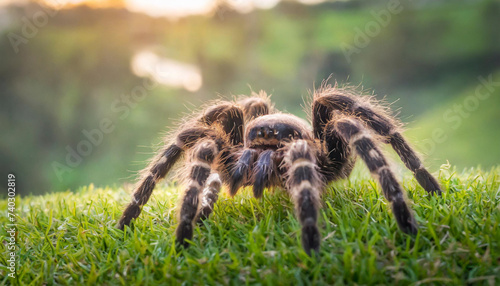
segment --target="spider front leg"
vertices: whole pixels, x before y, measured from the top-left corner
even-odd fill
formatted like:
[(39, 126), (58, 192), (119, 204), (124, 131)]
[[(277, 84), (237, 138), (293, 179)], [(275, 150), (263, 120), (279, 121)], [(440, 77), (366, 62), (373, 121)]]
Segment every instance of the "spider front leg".
[(305, 251), (310, 256), (312, 251), (318, 251), (320, 244), (320, 234), (317, 225), (318, 210), (320, 198), (320, 192), (322, 188), (322, 180), (316, 164), (316, 158), (306, 140), (297, 140), (287, 147), (287, 151), (284, 158), (285, 166), (287, 170), (287, 187), (294, 202), (297, 215), (302, 226), (302, 244)]
[(255, 163), (254, 172), (254, 180), (253, 189), (254, 197), (257, 198), (263, 197), (262, 196), (264, 189), (269, 187), (272, 185), (271, 182), (272, 176), (275, 171), (276, 166), (273, 158), (275, 153), (273, 150), (264, 150), (259, 156)]
[(250, 177), (250, 172), (255, 161), (257, 157), (257, 151), (253, 149), (245, 149), (241, 154), (241, 155), (235, 164), (230, 176), (229, 183), (229, 191), (231, 196), (234, 196), (245, 181), (248, 181)]
[(177, 243), (187, 248), (188, 244), (186, 241), (192, 239), (193, 235), (193, 223), (199, 211), (200, 197), (202, 191), (211, 172), (211, 166), (219, 152), (219, 149), (215, 141), (210, 139), (206, 139), (196, 144), (193, 149), (189, 164), (189, 178), (187, 188), (183, 197), (180, 211), (179, 222), (176, 232)]
[(386, 198), (392, 205), (393, 212), (400, 229), (404, 232), (410, 234), (416, 234), (418, 231), (418, 226), (410, 210), (405, 201), (403, 189), (396, 179), (382, 153), (376, 145), (375, 141), (370, 136), (370, 132), (365, 128), (363, 124), (356, 119), (344, 117), (330, 122), (325, 126), (327, 131), (333, 129), (341, 136), (362, 159), (366, 164), (373, 176), (377, 178), (381, 186), (383, 193)]
[(246, 180), (253, 180), (253, 188), (254, 198), (261, 198), (264, 190), (274, 184), (270, 181), (273, 179), (273, 174), (276, 174), (276, 165), (275, 151), (271, 150), (267, 150), (263, 151), (259, 154), (255, 149), (245, 149), (236, 163), (230, 179), (229, 188), (230, 193), (233, 197)]

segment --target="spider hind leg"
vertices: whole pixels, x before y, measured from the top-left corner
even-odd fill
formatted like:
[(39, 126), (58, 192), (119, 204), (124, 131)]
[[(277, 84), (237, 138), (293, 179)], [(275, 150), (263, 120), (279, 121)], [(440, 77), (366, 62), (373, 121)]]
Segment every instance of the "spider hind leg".
[(398, 122), (394, 119), (387, 115), (383, 109), (365, 102), (355, 96), (351, 95), (348, 91), (343, 90), (336, 87), (325, 86), (315, 93), (312, 107), (313, 113), (313, 128), (317, 138), (322, 138), (324, 128), (327, 122), (331, 121), (335, 111), (345, 115), (356, 117), (363, 121), (367, 126), (386, 139), (385, 143), (389, 143), (399, 156), (407, 168), (412, 172), (419, 183), (428, 193), (434, 193), (441, 194), (441, 188), (438, 182), (425, 168), (420, 159), (402, 135)]
[(357, 121), (357, 119), (344, 118), (336, 121), (335, 126), (341, 136), (343, 136), (344, 140), (350, 143), (352, 149), (356, 150), (357, 154), (361, 157), (370, 171), (378, 180), (381, 186), (383, 193), (386, 198), (392, 205), (393, 212), (399, 227), (404, 233), (415, 234), (418, 232), (418, 226), (413, 216), (404, 199), (404, 192), (401, 186), (396, 179), (382, 153), (376, 145), (375, 141), (370, 138), (368, 130), (364, 129), (363, 124)]
[(203, 115), (200, 119), (201, 122), (209, 126), (213, 125), (214, 123), (218, 123), (222, 128), (224, 132), (228, 135), (230, 140), (233, 145), (241, 144), (243, 140), (244, 113), (242, 109), (235, 104), (230, 102), (223, 102), (205, 110)]
[(242, 108), (245, 115), (245, 121), (249, 121), (255, 118), (272, 113), (273, 107), (267, 95), (263, 90), (258, 94), (253, 93), (254, 96), (250, 97), (244, 98), (238, 101), (238, 103)]

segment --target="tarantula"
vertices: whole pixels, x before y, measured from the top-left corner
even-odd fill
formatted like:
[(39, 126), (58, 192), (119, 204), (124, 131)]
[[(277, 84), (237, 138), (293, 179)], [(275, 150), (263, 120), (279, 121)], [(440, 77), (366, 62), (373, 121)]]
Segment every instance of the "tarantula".
[(180, 245), (188, 246), (186, 240), (192, 239), (194, 222), (206, 219), (212, 211), (222, 185), (228, 186), (230, 195), (234, 196), (242, 186), (253, 186), (253, 195), (260, 199), (265, 188), (282, 187), (288, 191), (295, 205), (296, 212), (302, 227), (302, 245), (307, 254), (318, 250), (320, 245), (320, 233), (317, 226), (318, 211), (321, 194), (329, 182), (349, 177), (357, 155), (364, 161), (373, 176), (377, 178), (385, 197), (390, 203), (399, 228), (405, 233), (414, 234), (419, 230), (405, 199), (404, 191), (396, 179), (379, 147), (379, 142), (390, 144), (423, 188), (430, 193), (441, 193), (440, 187), (437, 181), (424, 167), (421, 161), (401, 134), (400, 124), (379, 104), (373, 103), (349, 90), (323, 84), (313, 95), (311, 119), (313, 129), (303, 120), (293, 115), (276, 112), (265, 92), (235, 101), (224, 101), (208, 106), (199, 114), (181, 126), (175, 134), (174, 139), (163, 147), (145, 171), (136, 188), (131, 202), (126, 208), (117, 226), (122, 229), (140, 215), (141, 207), (148, 201), (157, 182), (164, 177), (181, 157), (183, 153), (187, 153), (187, 184), (181, 201), (179, 221), (175, 237)]

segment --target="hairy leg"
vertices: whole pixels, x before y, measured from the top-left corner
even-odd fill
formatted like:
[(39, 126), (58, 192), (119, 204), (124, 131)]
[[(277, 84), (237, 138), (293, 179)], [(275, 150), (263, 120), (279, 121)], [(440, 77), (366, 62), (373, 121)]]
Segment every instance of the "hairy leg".
[(253, 149), (245, 149), (241, 154), (238, 160), (235, 164), (230, 177), (229, 183), (229, 187), (230, 195), (234, 196), (245, 181), (248, 181), (250, 178), (250, 173), (252, 170), (253, 165), (257, 157), (257, 151)]
[(325, 126), (332, 118), (334, 110), (346, 115), (354, 115), (362, 120), (372, 129), (377, 133), (387, 138), (387, 143), (390, 143), (408, 169), (412, 172), (419, 183), (427, 192), (441, 194), (441, 189), (437, 181), (425, 168), (419, 157), (404, 138), (396, 121), (389, 116), (381, 109), (363, 102), (360, 98), (348, 94), (339, 89), (331, 88), (324, 88), (317, 92), (314, 97), (313, 108), (313, 126), (316, 136), (322, 136), (324, 131)]
[(141, 208), (149, 199), (157, 182), (165, 176), (180, 157), (181, 157), (183, 149), (175, 144), (172, 144), (162, 150), (146, 170), (145, 174), (141, 178), (133, 195), (132, 200), (126, 208), (123, 213), (118, 224), (118, 228), (123, 229), (125, 226), (130, 224), (131, 220), (137, 218), (141, 212)]
[(289, 146), (284, 158), (285, 165), (287, 170), (287, 186), (295, 205), (297, 215), (302, 226), (302, 245), (307, 254), (311, 256), (311, 251), (318, 251), (320, 244), (320, 234), (317, 225), (318, 210), (320, 197), (320, 192), (322, 188), (322, 181), (316, 163), (316, 158), (306, 140), (299, 140), (294, 142)]
[(201, 195), (201, 209), (198, 215), (198, 221), (200, 222), (203, 220), (208, 218), (212, 212), (215, 204), (218, 199), (218, 195), (220, 191), (222, 184), (219, 174), (213, 172), (207, 179), (206, 183)]
[(325, 165), (327, 166), (322, 166), (322, 170), (328, 170), (325, 175), (327, 181), (331, 181), (339, 179), (347, 178), (351, 173), (355, 163), (354, 159), (355, 157), (351, 155), (352, 151), (349, 145), (333, 126), (335, 120), (331, 120), (326, 126), (324, 132), (324, 144), (327, 152), (326, 156), (329, 160)]
[(193, 222), (198, 213), (201, 193), (211, 172), (211, 165), (213, 162), (219, 151), (216, 144), (213, 140), (207, 139), (196, 144), (192, 152), (189, 164), (189, 175), (187, 187), (185, 194), (182, 200), (179, 219), (179, 224), (176, 231), (177, 243), (187, 247), (188, 245), (186, 241), (188, 239), (192, 239), (193, 233)]
[(262, 196), (264, 188), (270, 187), (271, 183), (272, 176), (275, 171), (275, 167), (273, 155), (274, 155), (274, 151), (270, 150), (264, 150), (259, 156), (255, 164), (254, 171), (254, 178), (253, 190), (255, 198), (259, 198)]
[(264, 115), (270, 114), (273, 108), (269, 99), (265, 92), (261, 91), (258, 95), (253, 93), (253, 96), (238, 101), (238, 103), (242, 108), (247, 122), (257, 117)]
[(201, 122), (209, 126), (214, 125), (212, 124), (217, 123), (221, 125), (224, 132), (229, 135), (230, 143), (234, 145), (239, 144), (243, 142), (243, 137), (244, 115), (243, 110), (234, 103), (230, 102), (221, 102), (216, 105), (205, 110), (203, 114), (200, 119)]
[(142, 206), (147, 203), (157, 183), (164, 178), (186, 150), (191, 148), (198, 140), (208, 137), (216, 137), (216, 132), (207, 127), (200, 126), (202, 127), (194, 127), (184, 128), (177, 134), (175, 142), (164, 147), (152, 161), (150, 165), (143, 171), (143, 174), (136, 187), (131, 201), (124, 211), (117, 226), (119, 228), (123, 230), (125, 226), (130, 224), (131, 220), (137, 218), (140, 214)]
[[(124, 211), (117, 226), (119, 229), (124, 229), (125, 225), (129, 225), (131, 221), (139, 216), (143, 205), (147, 203), (158, 181), (164, 178), (181, 156), (183, 151), (190, 150), (196, 143), (205, 138), (210, 138), (215, 141), (218, 146), (226, 146), (230, 143), (233, 144), (240, 144), (243, 139), (243, 111), (236, 104), (228, 102), (224, 102), (209, 108), (203, 112), (202, 116), (187, 123), (182, 126), (176, 136), (173, 144), (169, 144), (161, 150), (157, 156), (153, 159), (151, 164), (145, 169), (136, 187), (131, 201)], [(226, 133), (229, 139), (224, 139), (225, 135), (220, 133)]]
[(348, 118), (337, 119), (334, 125), (338, 132), (351, 147), (362, 159), (366, 164), (373, 176), (377, 178), (381, 186), (384, 195), (389, 202), (391, 202), (394, 215), (401, 230), (406, 233), (415, 234), (418, 232), (418, 227), (409, 208), (406, 203), (404, 197), (404, 192), (401, 186), (395, 178), (385, 158), (370, 135), (369, 130), (365, 129), (362, 123), (356, 119)]

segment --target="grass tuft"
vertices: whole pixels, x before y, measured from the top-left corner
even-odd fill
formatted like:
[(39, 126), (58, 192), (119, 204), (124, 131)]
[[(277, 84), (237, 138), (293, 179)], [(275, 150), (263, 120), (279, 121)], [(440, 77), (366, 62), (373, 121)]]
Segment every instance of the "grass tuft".
[[(419, 233), (414, 238), (399, 231), (388, 204), (374, 181), (361, 176), (331, 185), (323, 196), (324, 202), (320, 215), (319, 225), (322, 236), (322, 245), (318, 256), (308, 257), (301, 248), (299, 223), (295, 217), (291, 201), (283, 191), (265, 192), (261, 200), (254, 199), (249, 188), (232, 198), (223, 193), (211, 217), (200, 227), (196, 227), (191, 247), (183, 251), (175, 247), (174, 233), (177, 221), (175, 209), (181, 188), (177, 186), (169, 186), (157, 189), (132, 229), (125, 232), (116, 229), (115, 225), (130, 197), (122, 188), (95, 188), (91, 185), (76, 191), (18, 198), (18, 240), (20, 264), (16, 281), (6, 278), (6, 255), (0, 259), (2, 282), (18, 285), (93, 285), (97, 284), (116, 285), (196, 284), (200, 285), (227, 284), (310, 285), (333, 284), (381, 284), (420, 285), (453, 284), (499, 285), (500, 278), (500, 167), (486, 172), (475, 169), (460, 174), (443, 168), (440, 172), (440, 182), (445, 189), (442, 197), (429, 196), (413, 179), (406, 178), (403, 183), (420, 227)], [(3, 226), (7, 223), (6, 212), (1, 212), (0, 217)], [(7, 200), (0, 200), (1, 209), (7, 209)], [(0, 233), (2, 241), (8, 236), (3, 227)], [(7, 254), (6, 245), (1, 244), (0, 251)]]

